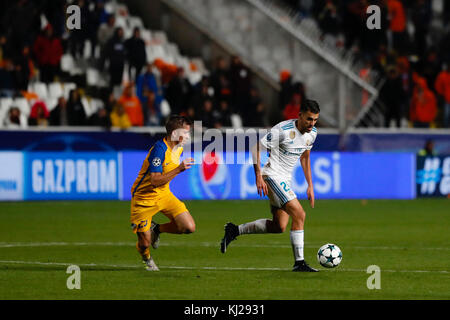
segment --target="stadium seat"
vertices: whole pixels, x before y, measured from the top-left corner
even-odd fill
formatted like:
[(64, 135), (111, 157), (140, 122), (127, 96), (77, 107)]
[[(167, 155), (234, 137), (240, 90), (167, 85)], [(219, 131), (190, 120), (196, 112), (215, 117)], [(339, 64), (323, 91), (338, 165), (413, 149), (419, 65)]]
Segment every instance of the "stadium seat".
[(168, 62), (167, 59), (167, 55), (165, 51), (163, 46), (161, 45), (153, 45), (149, 47), (152, 53), (153, 59), (160, 58)]
[(170, 56), (175, 60), (173, 61), (177, 61), (180, 55), (178, 46), (176, 44), (170, 43), (165, 46), (166, 50)]
[(161, 102), (160, 106), (161, 114), (163, 117), (166, 117), (170, 115), (171, 109), (169, 103), (165, 99)]
[(32, 84), (31, 89), (32, 87), (32, 92), (36, 93), (39, 97), (39, 98), (44, 100), (45, 99), (48, 97), (48, 93), (47, 86), (45, 83), (41, 82), (36, 82)]
[(60, 65), (62, 71), (70, 73), (73, 69), (75, 66), (74, 60), (72, 56), (69, 54), (64, 54), (61, 59)]
[(77, 87), (75, 83), (64, 83), (63, 88), (64, 92), (64, 96), (66, 100), (69, 98), (69, 94), (71, 90), (76, 89), (76, 87)]
[(141, 32), (141, 36), (143, 40), (144, 40), (147, 45), (152, 41), (152, 34), (150, 30), (146, 29), (142, 29)]
[(133, 35), (133, 29), (127, 26), (128, 27), (126, 27), (122, 30), (124, 30), (124, 38), (127, 39), (131, 38)]
[(114, 86), (113, 89), (113, 94), (115, 98), (116, 99), (120, 99), (120, 96), (121, 98), (123, 92), (123, 88), (120, 86)]
[(49, 112), (50, 112), (55, 108), (58, 103), (58, 98), (50, 97), (48, 97), (48, 98), (44, 100), (45, 103)]
[(112, 14), (115, 13), (115, 4), (110, 2), (105, 2), (104, 8), (105, 10), (108, 14)]
[(0, 98), (0, 127), (3, 127), (3, 123), (5, 119), (6, 118), (10, 108), (13, 104), (13, 99), (11, 98)]
[[(144, 25), (141, 18), (136, 16), (130, 16), (128, 19), (128, 23), (130, 28), (134, 29), (136, 27), (143, 29), (144, 27)], [(142, 29), (141, 32), (142, 34)]]
[(41, 29), (43, 29), (47, 26), (49, 22), (44, 14), (40, 14), (40, 23)]
[(202, 77), (202, 73), (201, 73), (197, 71), (194, 72), (190, 71), (192, 72), (187, 72), (187, 77), (189, 81), (192, 86), (196, 86), (194, 85), (201, 81)]
[(181, 56), (179, 60), (178, 66), (183, 68), (185, 70), (189, 70), (190, 68), (190, 62), (188, 58), (184, 56)]
[(439, 15), (440, 13), (441, 15), (444, 10), (444, 0), (433, 0), (435, 1), (431, 1), (432, 10), (435, 14)]
[(87, 97), (83, 96), (81, 99), (81, 102), (85, 111), (86, 115), (87, 119), (88, 118), (94, 113), (91, 107), (90, 101)]
[(195, 64), (197, 68), (198, 71), (202, 73), (206, 73), (207, 71), (207, 70), (202, 59), (200, 58), (192, 58), (191, 61), (191, 63)]
[(97, 69), (92, 68), (88, 68), (86, 72), (86, 82), (88, 86), (92, 86), (94, 87), (99, 86), (100, 79), (99, 72)]
[(21, 113), (27, 117), (30, 115), (31, 109), (27, 99), (25, 98), (15, 98), (13, 101), (12, 105), (17, 107), (20, 109)]
[(62, 86), (59, 82), (53, 82), (48, 85), (48, 98), (55, 98), (57, 99), (65, 94), (64, 93)]
[[(130, 82), (129, 72), (123, 72), (122, 80), (122, 84), (126, 84)], [(125, 70), (129, 70), (129, 64), (127, 63), (125, 63), (125, 67), (124, 68)]]
[(116, 17), (128, 17), (129, 15), (129, 11), (127, 5), (121, 3), (117, 3), (115, 6), (115, 11)]
[(13, 99), (11, 98), (0, 98), (0, 109), (5, 109), (9, 110), (9, 109), (13, 103)]
[(123, 16), (117, 15), (116, 14), (116, 19), (115, 26), (116, 28), (119, 27), (123, 28), (124, 30), (128, 28), (127, 22), (126, 20)]
[(237, 114), (232, 114), (231, 116), (231, 120), (232, 126), (234, 129), (243, 128), (242, 121), (241, 117)]
[(90, 101), (91, 112), (92, 111), (94, 113), (98, 111), (100, 109), (104, 108), (104, 104), (102, 100), (101, 99), (93, 98)]
[(166, 32), (160, 31), (156, 31), (153, 33), (153, 37), (154, 41), (158, 42), (159, 44), (164, 45), (168, 43), (167, 37), (165, 33)]

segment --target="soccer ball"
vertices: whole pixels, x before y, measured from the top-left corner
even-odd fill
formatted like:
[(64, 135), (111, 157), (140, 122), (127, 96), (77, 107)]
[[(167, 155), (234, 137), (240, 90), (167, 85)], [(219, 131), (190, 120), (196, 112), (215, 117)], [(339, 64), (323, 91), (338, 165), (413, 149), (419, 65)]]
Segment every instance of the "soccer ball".
[(334, 244), (329, 243), (322, 246), (319, 250), (317, 254), (317, 258), (319, 263), (324, 267), (331, 268), (337, 267), (339, 265), (342, 260), (342, 252), (338, 246)]

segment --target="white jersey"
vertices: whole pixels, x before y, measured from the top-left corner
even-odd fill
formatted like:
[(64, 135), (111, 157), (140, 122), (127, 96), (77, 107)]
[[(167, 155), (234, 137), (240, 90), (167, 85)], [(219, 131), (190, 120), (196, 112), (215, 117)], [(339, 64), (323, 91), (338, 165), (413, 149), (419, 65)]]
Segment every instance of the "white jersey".
[(285, 179), (291, 180), (293, 169), (305, 150), (311, 150), (315, 141), (317, 134), (317, 129), (313, 127), (312, 131), (301, 134), (296, 125), (296, 119), (291, 119), (280, 123), (273, 127), (260, 141), (262, 145), (268, 149), (270, 153), (269, 158), (262, 170), (262, 175), (281, 177)]

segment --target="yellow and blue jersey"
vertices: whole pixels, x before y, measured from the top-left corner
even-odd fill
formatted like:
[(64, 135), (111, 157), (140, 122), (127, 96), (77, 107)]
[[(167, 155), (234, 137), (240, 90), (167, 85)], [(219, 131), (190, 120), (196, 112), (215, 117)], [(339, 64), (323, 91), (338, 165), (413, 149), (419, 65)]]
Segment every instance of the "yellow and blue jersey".
[(163, 174), (174, 170), (180, 163), (180, 158), (183, 148), (179, 147), (173, 150), (170, 147), (167, 143), (166, 138), (164, 138), (156, 142), (149, 152), (131, 189), (132, 197), (138, 199), (149, 199), (158, 198), (162, 196), (170, 194), (169, 182), (161, 186), (157, 187), (153, 186), (150, 182), (151, 173), (158, 172)]

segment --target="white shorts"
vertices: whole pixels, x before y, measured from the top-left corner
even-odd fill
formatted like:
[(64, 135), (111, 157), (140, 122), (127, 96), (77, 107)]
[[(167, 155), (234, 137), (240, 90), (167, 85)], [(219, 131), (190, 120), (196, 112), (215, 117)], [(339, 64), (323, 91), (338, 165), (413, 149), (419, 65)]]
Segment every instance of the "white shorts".
[(271, 176), (263, 176), (263, 178), (266, 183), (268, 187), (269, 193), (268, 191), (268, 196), (270, 200), (270, 204), (275, 207), (280, 208), (285, 204), (290, 201), (297, 198), (295, 193), (291, 190), (291, 184), (290, 180), (280, 178)]

